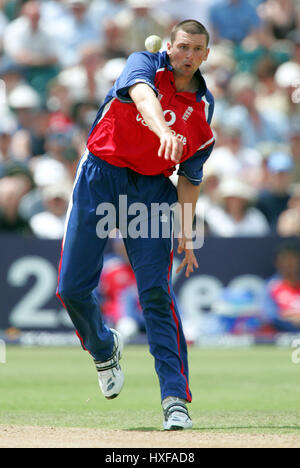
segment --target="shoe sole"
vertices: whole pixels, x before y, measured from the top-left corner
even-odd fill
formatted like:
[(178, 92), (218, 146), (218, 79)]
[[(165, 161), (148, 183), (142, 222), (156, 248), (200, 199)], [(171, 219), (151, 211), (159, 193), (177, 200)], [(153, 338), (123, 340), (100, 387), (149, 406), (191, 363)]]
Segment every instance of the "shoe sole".
[(192, 420), (191, 422), (185, 425), (180, 425), (172, 424), (170, 427), (164, 420), (163, 424), (164, 430), (169, 431), (177, 431), (187, 429), (191, 429), (192, 427)]

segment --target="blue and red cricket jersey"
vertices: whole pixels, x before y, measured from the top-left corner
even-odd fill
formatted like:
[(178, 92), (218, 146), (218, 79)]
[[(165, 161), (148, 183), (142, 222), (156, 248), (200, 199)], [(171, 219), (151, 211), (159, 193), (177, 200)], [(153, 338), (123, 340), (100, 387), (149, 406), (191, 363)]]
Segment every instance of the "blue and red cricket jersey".
[(183, 144), (183, 153), (178, 174), (185, 175), (193, 184), (199, 184), (202, 179), (202, 166), (212, 150), (214, 138), (210, 125), (213, 112), (214, 102), (212, 97), (199, 70), (197, 74), (199, 81), (199, 89), (197, 93), (177, 92), (175, 85), (172, 69), (166, 52), (153, 54), (146, 52), (136, 52), (130, 56), (121, 75), (107, 96), (104, 103), (98, 113), (88, 138), (87, 147), (91, 153), (112, 165), (120, 167), (127, 167), (142, 175), (172, 174), (175, 162), (156, 157), (160, 144), (159, 139), (148, 127), (128, 94), (128, 89), (136, 83), (146, 83), (154, 90), (160, 101), (167, 124), (173, 133)]

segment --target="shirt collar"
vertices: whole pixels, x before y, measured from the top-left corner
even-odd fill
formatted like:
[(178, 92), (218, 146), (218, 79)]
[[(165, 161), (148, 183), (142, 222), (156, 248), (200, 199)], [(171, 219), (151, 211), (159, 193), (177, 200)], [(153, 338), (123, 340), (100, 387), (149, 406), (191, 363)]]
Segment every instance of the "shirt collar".
[[(196, 93), (196, 101), (201, 101), (203, 96), (206, 94), (207, 90), (207, 86), (205, 81), (200, 71), (200, 69), (199, 69), (194, 73), (197, 78), (199, 82), (199, 87), (197, 92)], [(173, 67), (170, 63), (169, 57), (166, 51), (162, 52), (168, 71), (173, 71)]]

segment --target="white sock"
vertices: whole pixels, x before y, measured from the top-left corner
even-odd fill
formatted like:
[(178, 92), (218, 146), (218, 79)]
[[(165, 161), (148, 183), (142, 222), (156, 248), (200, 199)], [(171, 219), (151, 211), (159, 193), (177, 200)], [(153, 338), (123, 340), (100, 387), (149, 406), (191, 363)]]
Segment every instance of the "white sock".
[(174, 403), (179, 402), (185, 404), (187, 403), (187, 400), (183, 399), (182, 399), (178, 397), (168, 396), (170, 397), (166, 397), (162, 402), (162, 406), (164, 410), (171, 404)]

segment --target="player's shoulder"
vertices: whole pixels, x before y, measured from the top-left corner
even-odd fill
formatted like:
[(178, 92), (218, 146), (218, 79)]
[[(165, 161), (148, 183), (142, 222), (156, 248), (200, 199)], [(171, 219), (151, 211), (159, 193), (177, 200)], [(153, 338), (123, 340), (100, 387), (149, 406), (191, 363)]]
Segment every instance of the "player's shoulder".
[(142, 62), (151, 65), (155, 66), (157, 69), (167, 67), (168, 62), (167, 59), (167, 55), (165, 51), (161, 52), (153, 53), (145, 51), (136, 51), (138, 52), (134, 52), (129, 55), (128, 60), (132, 65), (139, 64)]

